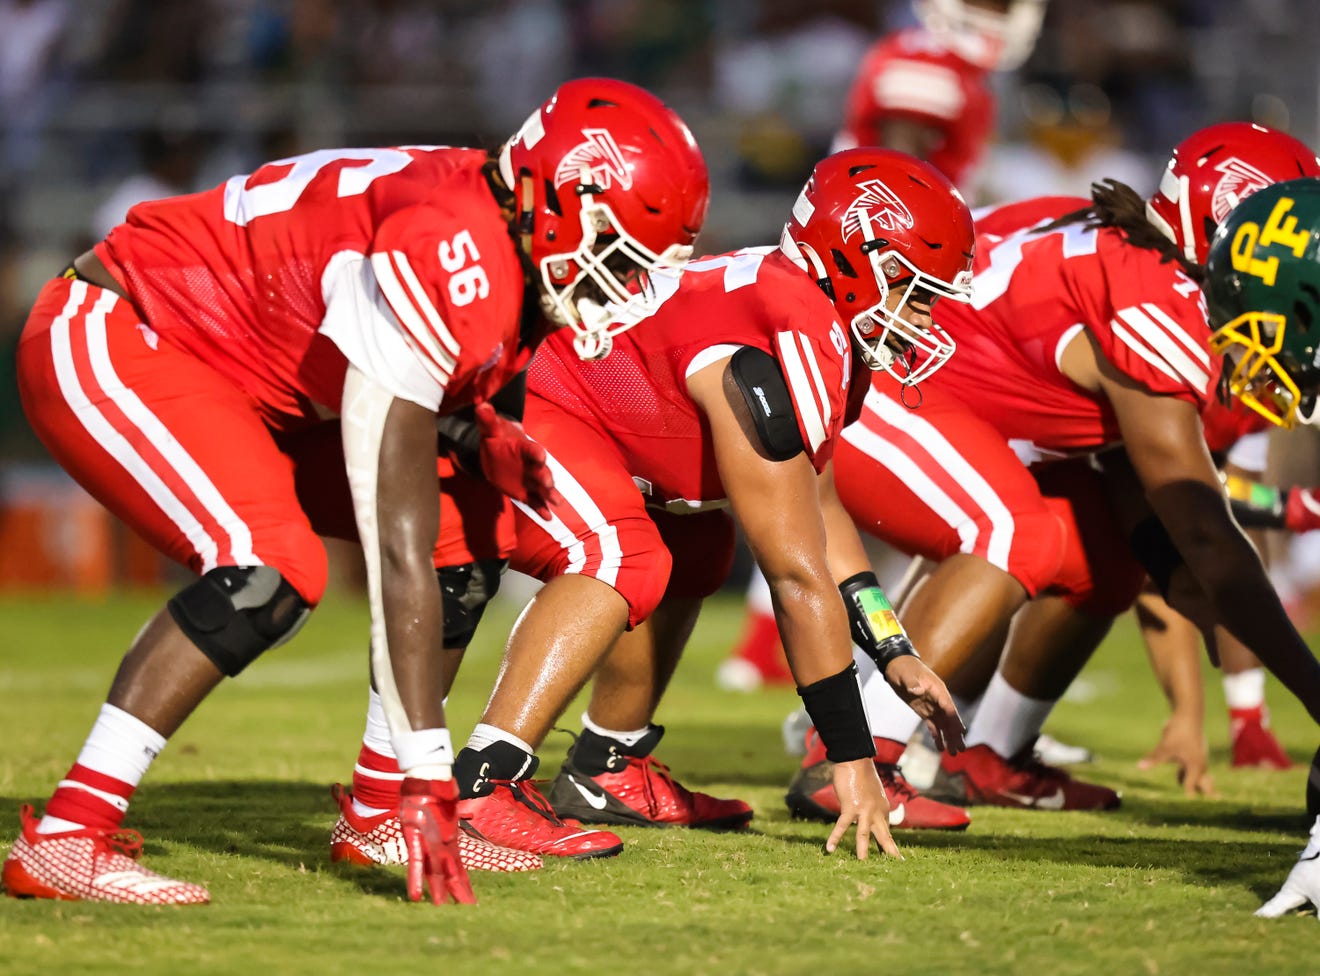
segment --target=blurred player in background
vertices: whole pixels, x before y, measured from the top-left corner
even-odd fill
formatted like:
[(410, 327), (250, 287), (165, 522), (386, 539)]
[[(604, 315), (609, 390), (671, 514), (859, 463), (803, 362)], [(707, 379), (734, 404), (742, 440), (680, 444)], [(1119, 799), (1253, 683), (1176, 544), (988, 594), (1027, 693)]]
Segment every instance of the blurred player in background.
[[(958, 801), (1056, 809), (1110, 808), (1119, 802), (1113, 790), (1080, 782), (1036, 760), (1031, 746), (1045, 718), (1118, 613), (1130, 605), (1146, 573), (1193, 607), (1204, 629), (1214, 619), (1258, 653), (1313, 713), (1320, 712), (1320, 669), (1287, 619), (1252, 547), (1230, 517), (1199, 418), (1216, 386), (1196, 261), (1219, 217), (1191, 187), (1187, 154), (1177, 156), (1161, 187), (1183, 214), (1176, 224), (1150, 218), (1145, 201), (1120, 183), (1095, 187), (1092, 201), (1046, 198), (998, 207), (980, 220), (973, 305), (936, 310), (935, 319), (960, 345), (949, 366), (923, 385), (920, 409), (908, 410), (901, 396), (877, 382), (858, 424), (846, 431), (834, 466), (839, 495), (859, 526), (904, 550), (940, 563), (900, 608), (914, 643), (958, 695), (972, 699), (989, 683), (968, 730), (968, 750), (943, 759), (939, 797)], [(1283, 134), (1246, 124), (1219, 127), (1209, 164), (1254, 177), (1233, 179), (1234, 202), (1269, 183), (1315, 170), (1315, 154)], [(879, 754), (899, 755), (916, 725), (888, 698), (882, 682), (867, 680), (867, 700)], [(809, 755), (788, 800), (811, 785)], [(1107, 470), (1104, 479), (1084, 458), (1097, 451)]]
[[(401, 770), (401, 830), (409, 851), (408, 892), (412, 899), (473, 901), (459, 846), (452, 748), (443, 710), (442, 595), (432, 563), (438, 532), (437, 419), (472, 406), (499, 435), (489, 400), (524, 368), (550, 322), (571, 329), (574, 348), (585, 357), (605, 353), (624, 312), (648, 301), (639, 279), (669, 271), (685, 257), (704, 217), (709, 187), (704, 162), (685, 124), (656, 98), (630, 84), (598, 79), (565, 83), (499, 152), (433, 147), (326, 150), (275, 162), (205, 193), (144, 204), (43, 290), (28, 320), (19, 353), (19, 380), (27, 416), (51, 453), (99, 500), (160, 550), (200, 574), (143, 627), (125, 657), (86, 744), (39, 819), (24, 805), (21, 832), (3, 867), (3, 883), (10, 896), (154, 904), (195, 904), (210, 900), (205, 887), (162, 877), (136, 863), (141, 837), (120, 827), (137, 784), (174, 731), (218, 683), (293, 635), (321, 596), (327, 574), (326, 555), (299, 498), (292, 472), (298, 437), (340, 417), (343, 465), (368, 569), (373, 669)], [(538, 508), (555, 497), (543, 455), (515, 429), (502, 428), (512, 446), (507, 472), (484, 472)]]
[[(996, 105), (989, 78), (993, 71), (1016, 69), (1030, 54), (1040, 29), (1046, 0), (919, 0), (914, 5), (922, 24), (881, 38), (865, 56), (847, 99), (844, 122), (835, 140), (835, 149), (876, 146), (902, 151), (928, 161), (967, 195), (977, 166), (995, 129)], [(754, 566), (748, 592), (748, 613), (741, 641), (716, 673), (719, 685), (732, 690), (752, 690), (764, 683), (791, 684), (764, 577)]]

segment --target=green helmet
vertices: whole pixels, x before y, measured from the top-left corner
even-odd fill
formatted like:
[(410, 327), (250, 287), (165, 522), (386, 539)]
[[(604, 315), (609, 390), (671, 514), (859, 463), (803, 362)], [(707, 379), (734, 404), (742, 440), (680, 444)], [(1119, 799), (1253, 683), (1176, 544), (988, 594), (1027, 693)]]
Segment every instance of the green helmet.
[(1213, 353), (1229, 355), (1233, 361), (1228, 387), (1243, 403), (1282, 427), (1295, 425), (1300, 407), (1304, 417), (1313, 412), (1320, 387), (1320, 178), (1313, 177), (1275, 184), (1255, 192), (1231, 211), (1215, 234), (1209, 252), (1205, 287)]

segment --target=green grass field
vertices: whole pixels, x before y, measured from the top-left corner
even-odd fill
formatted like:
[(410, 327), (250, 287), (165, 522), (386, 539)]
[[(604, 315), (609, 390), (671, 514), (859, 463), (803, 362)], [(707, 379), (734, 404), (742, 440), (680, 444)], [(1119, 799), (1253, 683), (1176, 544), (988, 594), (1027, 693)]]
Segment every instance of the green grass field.
[[(710, 603), (659, 719), (670, 729), (659, 754), (688, 785), (743, 796), (757, 808), (752, 832), (736, 835), (623, 829), (624, 855), (607, 862), (556, 864), (529, 876), (474, 875), (479, 906), (438, 908), (405, 901), (402, 870), (331, 867), (326, 854), (335, 811), (326, 786), (349, 777), (361, 733), (365, 686), (365, 607), (342, 599), (323, 605), (300, 636), (221, 689), (178, 734), (141, 787), (127, 823), (146, 835), (145, 858), (154, 869), (209, 885), (214, 902), (205, 908), (155, 909), (0, 899), (0, 973), (485, 973), (532, 969), (549, 974), (774, 973), (995, 974), (1316, 973), (1315, 919), (1256, 920), (1250, 913), (1281, 883), (1304, 839), (1303, 773), (1233, 772), (1225, 766), (1225, 724), (1217, 680), (1209, 683), (1209, 723), (1219, 799), (1186, 800), (1168, 770), (1139, 772), (1134, 763), (1157, 736), (1165, 710), (1130, 624), (1122, 624), (1086, 672), (1094, 700), (1061, 705), (1048, 727), (1059, 738), (1096, 748), (1102, 759), (1084, 774), (1124, 790), (1124, 807), (1110, 814), (1030, 813), (977, 809), (965, 835), (898, 834), (906, 861), (823, 855), (824, 826), (789, 821), (781, 794), (796, 762), (782, 752), (778, 723), (796, 700), (790, 690), (740, 696), (715, 690), (712, 671), (741, 626), (741, 606), (723, 598)], [(7, 850), (21, 802), (42, 803), (77, 753), (124, 647), (160, 599), (151, 593), (83, 603), (56, 596), (1, 599), (0, 835)], [(452, 697), (450, 713), (460, 739), (483, 705), (513, 611), (499, 606), (487, 620)], [(1296, 760), (1307, 763), (1317, 738), (1303, 710), (1272, 685), (1274, 721)], [(551, 775), (570, 740), (557, 733), (545, 745), (542, 775)]]

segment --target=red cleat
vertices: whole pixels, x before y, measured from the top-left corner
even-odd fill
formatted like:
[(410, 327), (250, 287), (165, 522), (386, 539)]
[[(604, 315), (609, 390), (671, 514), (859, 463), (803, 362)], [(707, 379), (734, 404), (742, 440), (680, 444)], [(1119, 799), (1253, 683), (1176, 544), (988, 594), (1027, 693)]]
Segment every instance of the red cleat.
[(148, 905), (188, 905), (209, 903), (209, 892), (201, 886), (161, 876), (141, 866), (137, 861), (142, 845), (141, 834), (131, 830), (112, 831), (90, 828), (55, 834), (37, 834), (38, 821), (30, 804), (20, 807), (21, 832), (3, 865), (3, 887), (10, 897)]
[[(964, 809), (926, 797), (904, 778), (897, 761), (905, 749), (904, 743), (876, 737), (876, 767), (890, 804), (889, 825), (896, 829), (965, 830), (971, 822)], [(813, 727), (807, 734), (807, 752), (785, 795), (786, 805), (795, 817), (832, 823), (840, 816), (840, 807), (833, 785), (833, 764), (825, 757), (825, 749)]]
[[(345, 862), (363, 865), (401, 865), (407, 863), (407, 852), (398, 810), (391, 811), (365, 818), (354, 811), (351, 792), (336, 784), (330, 789), (340, 808), (340, 816), (332, 830), (330, 856), (331, 862)], [(538, 854), (501, 847), (490, 843), (460, 823), (459, 844), (460, 859), (467, 869), (497, 872), (514, 872), (536, 870), (544, 865)]]
[(1252, 708), (1230, 709), (1230, 735), (1232, 751), (1232, 767), (1237, 768), (1261, 768), (1281, 770), (1292, 768), (1293, 764), (1270, 729), (1268, 709), (1264, 705)]
[(559, 818), (531, 780), (491, 780), (492, 791), (485, 795), (458, 801), (459, 827), (496, 846), (543, 855), (581, 859), (615, 856), (622, 850), (623, 844), (618, 836), (607, 831), (582, 829), (580, 823), (567, 823)]
[(718, 798), (704, 793), (690, 791), (672, 778), (667, 767), (650, 755), (664, 730), (654, 726), (651, 732), (631, 749), (621, 749), (619, 743), (588, 731), (579, 736), (551, 788), (549, 799), (557, 814), (582, 822), (650, 826), (679, 826), (721, 830), (741, 829), (752, 819), (753, 809), (742, 800)]
[(1106, 787), (1075, 780), (1064, 770), (1041, 763), (1030, 745), (1009, 760), (1001, 757), (987, 745), (981, 743), (953, 756), (945, 755), (930, 793), (950, 802), (1048, 810), (1105, 810), (1117, 808), (1121, 802), (1120, 794)]

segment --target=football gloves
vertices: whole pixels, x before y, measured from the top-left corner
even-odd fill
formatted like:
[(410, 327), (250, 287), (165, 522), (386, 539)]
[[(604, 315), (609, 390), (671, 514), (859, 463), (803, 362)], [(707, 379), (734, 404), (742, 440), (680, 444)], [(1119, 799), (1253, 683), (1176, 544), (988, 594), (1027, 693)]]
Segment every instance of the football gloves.
[(1320, 908), (1320, 816), (1311, 829), (1309, 842), (1278, 892), (1254, 913), (1257, 917), (1275, 918), (1297, 909), (1309, 902)]
[(400, 802), (400, 816), (407, 854), (407, 884), (409, 900), (422, 901), (425, 888), (429, 887), (432, 903), (439, 905), (451, 899), (460, 904), (475, 904), (476, 900), (466, 870), (459, 856), (457, 807), (458, 791), (454, 780), (434, 780), (406, 777), (403, 781)]

